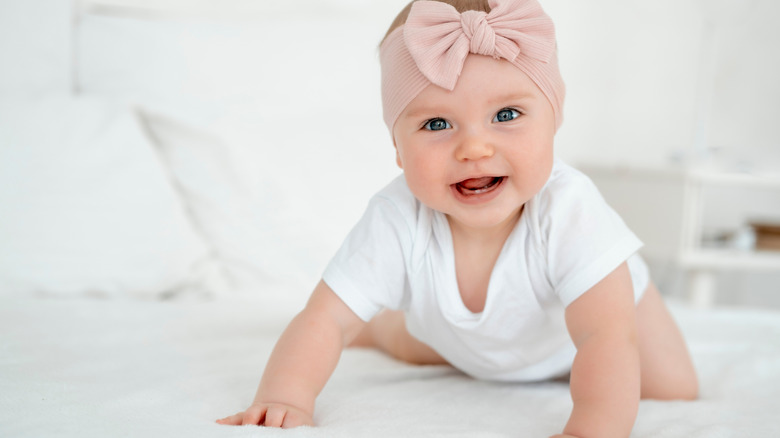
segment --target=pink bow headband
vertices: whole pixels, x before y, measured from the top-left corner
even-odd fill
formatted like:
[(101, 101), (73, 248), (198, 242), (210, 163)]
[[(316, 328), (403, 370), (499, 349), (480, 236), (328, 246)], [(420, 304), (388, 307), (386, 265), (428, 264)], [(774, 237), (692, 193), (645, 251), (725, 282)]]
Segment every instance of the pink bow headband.
[(551, 103), (556, 119), (556, 129), (562, 122), (562, 107), (565, 89), (557, 64), (555, 33), (553, 24), (536, 0), (489, 0), (491, 12), (467, 11), (461, 14), (451, 5), (437, 1), (417, 1), (413, 3), (406, 23), (391, 33), (380, 47), (380, 60), (382, 72), (382, 93), (384, 120), (392, 135), (393, 125), (405, 107), (428, 85), (433, 84), (453, 91), (468, 54), (472, 53), (506, 59), (530, 77)]

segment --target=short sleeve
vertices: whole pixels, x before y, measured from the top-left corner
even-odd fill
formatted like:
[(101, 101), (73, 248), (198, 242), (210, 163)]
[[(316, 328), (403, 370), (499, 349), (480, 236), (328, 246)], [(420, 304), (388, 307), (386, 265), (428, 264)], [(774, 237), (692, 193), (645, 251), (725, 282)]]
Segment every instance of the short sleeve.
[(358, 316), (366, 322), (383, 308), (402, 309), (408, 300), (408, 293), (405, 262), (411, 243), (411, 232), (408, 221), (393, 202), (380, 196), (374, 196), (363, 216), (352, 230), (328, 265), (323, 275), (323, 280), (347, 305)]
[(594, 184), (588, 177), (572, 168), (566, 167), (564, 171), (558, 173), (548, 184), (544, 192), (542, 220), (543, 235), (546, 239), (548, 275), (550, 282), (563, 304), (567, 306), (600, 281), (639, 250), (643, 244), (612, 208), (605, 201)]

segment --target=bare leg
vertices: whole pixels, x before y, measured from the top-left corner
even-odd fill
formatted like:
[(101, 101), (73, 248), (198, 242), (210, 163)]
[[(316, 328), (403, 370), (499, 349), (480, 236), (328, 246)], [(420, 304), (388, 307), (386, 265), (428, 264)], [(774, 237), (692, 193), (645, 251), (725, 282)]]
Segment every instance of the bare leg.
[(641, 398), (646, 398), (666, 400), (677, 399), (694, 400), (698, 395), (698, 383), (695, 371), (684, 340), (677, 326), (665, 305), (655, 285), (651, 283), (637, 306), (637, 325), (641, 372)]
[[(655, 286), (651, 283), (637, 306), (637, 319), (641, 374), (641, 398), (665, 400), (678, 399), (692, 400), (698, 397), (698, 380), (689, 354), (684, 339)], [(385, 310), (372, 319), (366, 327), (349, 346), (354, 347), (372, 347), (377, 348), (400, 360), (415, 364), (447, 364), (446, 360), (432, 349), (409, 334), (405, 326), (404, 316), (402, 312)]]
[(354, 347), (375, 347), (387, 353), (393, 357), (410, 363), (422, 365), (447, 364), (447, 361), (431, 348), (410, 335), (406, 328), (404, 314), (399, 311), (384, 310), (372, 319), (357, 337), (349, 346)]

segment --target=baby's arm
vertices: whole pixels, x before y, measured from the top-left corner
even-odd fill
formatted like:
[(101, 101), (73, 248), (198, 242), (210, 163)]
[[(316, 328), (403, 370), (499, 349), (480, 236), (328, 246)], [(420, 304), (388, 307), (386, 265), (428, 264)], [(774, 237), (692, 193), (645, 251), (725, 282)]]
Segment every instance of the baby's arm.
[(277, 427), (294, 427), (302, 425), (313, 425), (313, 415), (315, 399), (326, 383), (336, 366), (342, 350), (361, 330), (365, 323), (321, 280), (303, 311), (292, 320), (278, 341), (267, 364), (253, 403), (246, 411), (216, 421), (221, 424), (238, 425), (254, 424)]
[(631, 278), (627, 266), (623, 264), (566, 308), (567, 326), (577, 350), (571, 372), (570, 385), (574, 407), (564, 431), (565, 436), (573, 436), (581, 438), (597, 437), (601, 438), (618, 437), (624, 438), (629, 436), (636, 418), (640, 397), (640, 368), (635, 317), (635, 304)]

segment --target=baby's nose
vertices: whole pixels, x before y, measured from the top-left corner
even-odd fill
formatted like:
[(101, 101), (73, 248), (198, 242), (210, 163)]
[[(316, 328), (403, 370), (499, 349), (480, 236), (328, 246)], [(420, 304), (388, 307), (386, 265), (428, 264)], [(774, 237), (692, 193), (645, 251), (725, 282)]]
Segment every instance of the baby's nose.
[(495, 154), (495, 149), (489, 141), (476, 135), (469, 135), (462, 140), (455, 152), (455, 158), (459, 161), (473, 161), (491, 157)]

